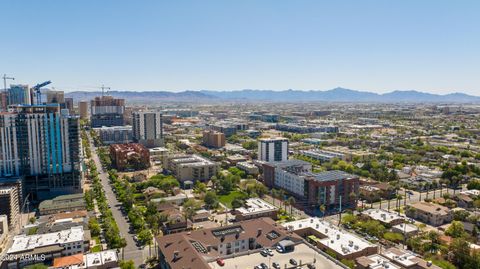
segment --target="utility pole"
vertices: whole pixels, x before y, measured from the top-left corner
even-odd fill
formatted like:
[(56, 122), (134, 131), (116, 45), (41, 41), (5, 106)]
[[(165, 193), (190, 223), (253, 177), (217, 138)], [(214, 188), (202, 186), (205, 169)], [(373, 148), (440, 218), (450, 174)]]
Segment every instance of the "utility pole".
[(108, 87), (105, 87), (102, 83), (102, 88), (101, 86), (102, 92), (102, 96), (103, 98), (104, 94), (105, 89), (109, 90), (112, 88)]
[(15, 80), (15, 78), (11, 77), (7, 77), (7, 76), (5, 73), (2, 78), (3, 78), (4, 86), (5, 101), (5, 105), (4, 109), (6, 112), (8, 105), (8, 96), (6, 82), (8, 80)]

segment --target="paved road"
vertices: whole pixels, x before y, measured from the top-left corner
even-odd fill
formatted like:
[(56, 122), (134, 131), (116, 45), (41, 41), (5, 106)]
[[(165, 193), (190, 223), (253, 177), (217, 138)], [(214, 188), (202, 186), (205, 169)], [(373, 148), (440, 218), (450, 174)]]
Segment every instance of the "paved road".
[[(416, 202), (420, 201), (420, 197), (422, 201), (428, 198), (432, 199), (442, 197), (441, 193), (442, 194), (448, 193), (453, 196), (455, 190), (451, 189), (444, 188), (441, 192), (439, 189), (434, 191), (429, 191), (428, 196), (426, 191), (421, 193), (416, 191), (410, 191), (414, 194), (409, 195), (407, 192), (407, 196), (406, 203), (407, 205)], [(388, 200), (383, 200), (381, 204), (377, 202), (373, 204), (373, 208), (380, 208), (384, 209), (388, 209), (388, 203), (390, 203), (390, 210), (396, 209), (396, 199)], [(400, 206), (404, 206), (405, 200), (403, 197), (400, 201)], [(369, 203), (365, 203), (365, 208), (369, 208), (371, 207)], [(399, 191), (399, 195), (404, 195), (403, 189)], [(463, 190), (456, 190), (455, 193), (456, 194), (460, 193)], [(463, 188), (464, 191), (467, 188)], [(361, 202), (358, 203), (361, 205)]]
[[(108, 179), (108, 175), (103, 169), (100, 161), (98, 156), (96, 152), (96, 148), (91, 142), (90, 146), (92, 150), (92, 157), (97, 167), (102, 186), (105, 192), (108, 203), (111, 207), (111, 211), (114, 218), (119, 228), (121, 236), (126, 239), (127, 245), (124, 249), (124, 260), (133, 260), (137, 267), (143, 263), (148, 256), (148, 246), (144, 250), (138, 249), (133, 238), (134, 235), (129, 233), (130, 224), (127, 221), (125, 217), (120, 210), (121, 208), (121, 203), (117, 200), (112, 188), (109, 183)], [(120, 253), (120, 259), (121, 257), (121, 251)], [(90, 142), (91, 140), (89, 136)]]

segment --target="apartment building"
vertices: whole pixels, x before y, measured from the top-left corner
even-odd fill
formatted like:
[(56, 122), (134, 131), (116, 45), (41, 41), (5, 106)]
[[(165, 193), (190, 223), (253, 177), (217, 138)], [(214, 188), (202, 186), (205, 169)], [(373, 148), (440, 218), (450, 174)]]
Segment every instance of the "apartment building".
[(225, 134), (212, 130), (206, 130), (204, 131), (203, 132), (203, 144), (208, 147), (216, 148), (220, 148), (225, 146)]
[(258, 160), (268, 162), (285, 161), (288, 159), (288, 149), (289, 151), (288, 144), (289, 144), (288, 139), (279, 137), (277, 138), (267, 138), (259, 139), (258, 144)]
[(163, 124), (163, 114), (160, 112), (132, 112), (133, 137), (134, 141), (143, 145), (149, 148), (159, 147), (164, 145)]
[(263, 165), (264, 172), (263, 177), (265, 184), (271, 188), (276, 187), (284, 190), (299, 199), (299, 205), (303, 206), (305, 210), (310, 211), (314, 210), (313, 214), (318, 214), (318, 205), (325, 205), (327, 212), (342, 209), (355, 207), (359, 189), (359, 179), (357, 176), (340, 171), (328, 171), (317, 173), (311, 173), (312, 167), (310, 163), (299, 160), (290, 160), (283, 162), (271, 162)]
[(259, 173), (259, 169), (255, 164), (251, 162), (246, 162), (247, 161), (243, 162), (238, 162), (236, 165), (236, 167), (245, 172), (249, 175), (258, 175)]
[(91, 127), (96, 128), (104, 126), (124, 126), (125, 99), (117, 99), (110, 96), (101, 96), (96, 98), (90, 101), (90, 109)]
[(102, 126), (104, 127), (97, 128), (93, 128), (96, 132), (103, 143), (107, 145), (114, 144), (120, 144), (129, 143), (133, 141), (133, 133), (132, 126), (110, 126), (112, 127)]
[(88, 119), (89, 115), (88, 110), (88, 102), (86, 101), (80, 101), (78, 104), (79, 110), (79, 114), (81, 119)]
[(5, 215), (7, 218), (9, 227), (13, 227), (17, 223), (20, 212), (20, 194), (19, 185), (10, 184), (8, 185), (0, 185), (0, 215)]
[(150, 155), (149, 151), (146, 147), (141, 144), (135, 143), (131, 143), (127, 144), (114, 144), (110, 145), (110, 156), (112, 160), (112, 166), (120, 171), (129, 170), (138, 170), (145, 169), (150, 167)]
[(188, 181), (196, 181), (198, 180), (203, 181), (208, 180), (217, 173), (219, 168), (219, 164), (197, 155), (191, 155), (180, 154), (176, 155), (171, 155), (166, 157), (164, 161), (164, 168), (172, 172), (175, 176), (182, 184)]
[(215, 259), (227, 257), (232, 255), (239, 256), (244, 255), (256, 249), (265, 248), (271, 248), (283, 241), (288, 241), (294, 244), (298, 244), (302, 243), (302, 239), (297, 235), (293, 233), (289, 233), (282, 227), (278, 225), (270, 218), (258, 218), (237, 223), (232, 225), (216, 228), (211, 228), (156, 237), (158, 254), (160, 262), (160, 268), (179, 269), (185, 268), (206, 269), (211, 269), (209, 262), (215, 261)]
[(432, 203), (421, 201), (423, 202), (418, 202), (408, 205), (406, 211), (406, 216), (416, 219), (433, 226), (440, 226), (453, 220), (453, 214), (451, 210), (447, 207)]
[(3, 153), (3, 157), (0, 161), (0, 177), (22, 177), (23, 194), (31, 193), (33, 199), (41, 199), (61, 194), (82, 192), (82, 174), (80, 158), (81, 152), (79, 122), (78, 117), (62, 114), (58, 104), (49, 104), (45, 105), (22, 105), (10, 106), (10, 112), (0, 114), (0, 149)]

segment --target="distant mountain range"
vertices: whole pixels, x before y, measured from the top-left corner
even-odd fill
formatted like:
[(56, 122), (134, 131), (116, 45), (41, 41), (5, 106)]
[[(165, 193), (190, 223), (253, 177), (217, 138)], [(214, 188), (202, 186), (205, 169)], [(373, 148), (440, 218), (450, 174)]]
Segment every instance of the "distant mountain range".
[[(120, 98), (125, 98), (128, 102), (139, 103), (150, 103), (158, 101), (172, 101), (187, 102), (210, 101), (262, 101), (285, 102), (307, 102), (311, 101), (334, 102), (361, 102), (366, 103), (370, 102), (391, 103), (480, 103), (480, 96), (474, 96), (461, 93), (452, 93), (443, 95), (427, 93), (413, 90), (407, 91), (395, 91), (383, 94), (339, 88), (324, 91), (316, 90), (305, 91), (295, 90), (274, 91), (272, 90), (257, 90), (247, 89), (235, 91), (213, 91), (209, 90), (176, 92), (158, 91), (111, 91), (107, 94)], [(72, 97), (76, 100), (89, 100), (102, 94), (99, 92), (75, 91), (66, 93), (66, 97)]]

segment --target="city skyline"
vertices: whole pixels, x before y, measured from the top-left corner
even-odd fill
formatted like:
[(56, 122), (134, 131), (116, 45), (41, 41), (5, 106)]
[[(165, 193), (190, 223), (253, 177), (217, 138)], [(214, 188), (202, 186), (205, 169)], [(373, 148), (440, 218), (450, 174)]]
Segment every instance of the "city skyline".
[[(294, 3), (265, 1), (261, 2), (246, 1), (226, 4), (219, 1), (172, 3), (152, 1), (141, 5), (124, 1), (108, 2), (56, 3), (52, 1), (38, 3), (39, 2), (10, 2), (4, 5), (6, 12), (0, 19), (5, 31), (4, 38), (10, 41), (0, 44), (3, 53), (0, 65), (0, 72), (16, 78), (11, 84), (23, 83), (32, 85), (47, 80), (52, 80), (55, 89), (69, 91), (82, 90), (93, 91), (104, 84), (116, 90), (159, 91), (263, 89), (268, 90), (326, 90), (338, 87), (382, 93), (398, 90), (412, 90), (440, 94), (460, 92), (478, 96), (480, 83), (476, 76), (476, 63), (480, 58), (477, 48), (480, 44), (479, 25), (480, 19), (475, 16), (480, 4), (474, 1), (465, 1), (461, 5), (442, 1), (403, 1), (399, 3), (372, 1), (334, 3), (299, 1)], [(24, 20), (17, 19), (20, 12)]]

